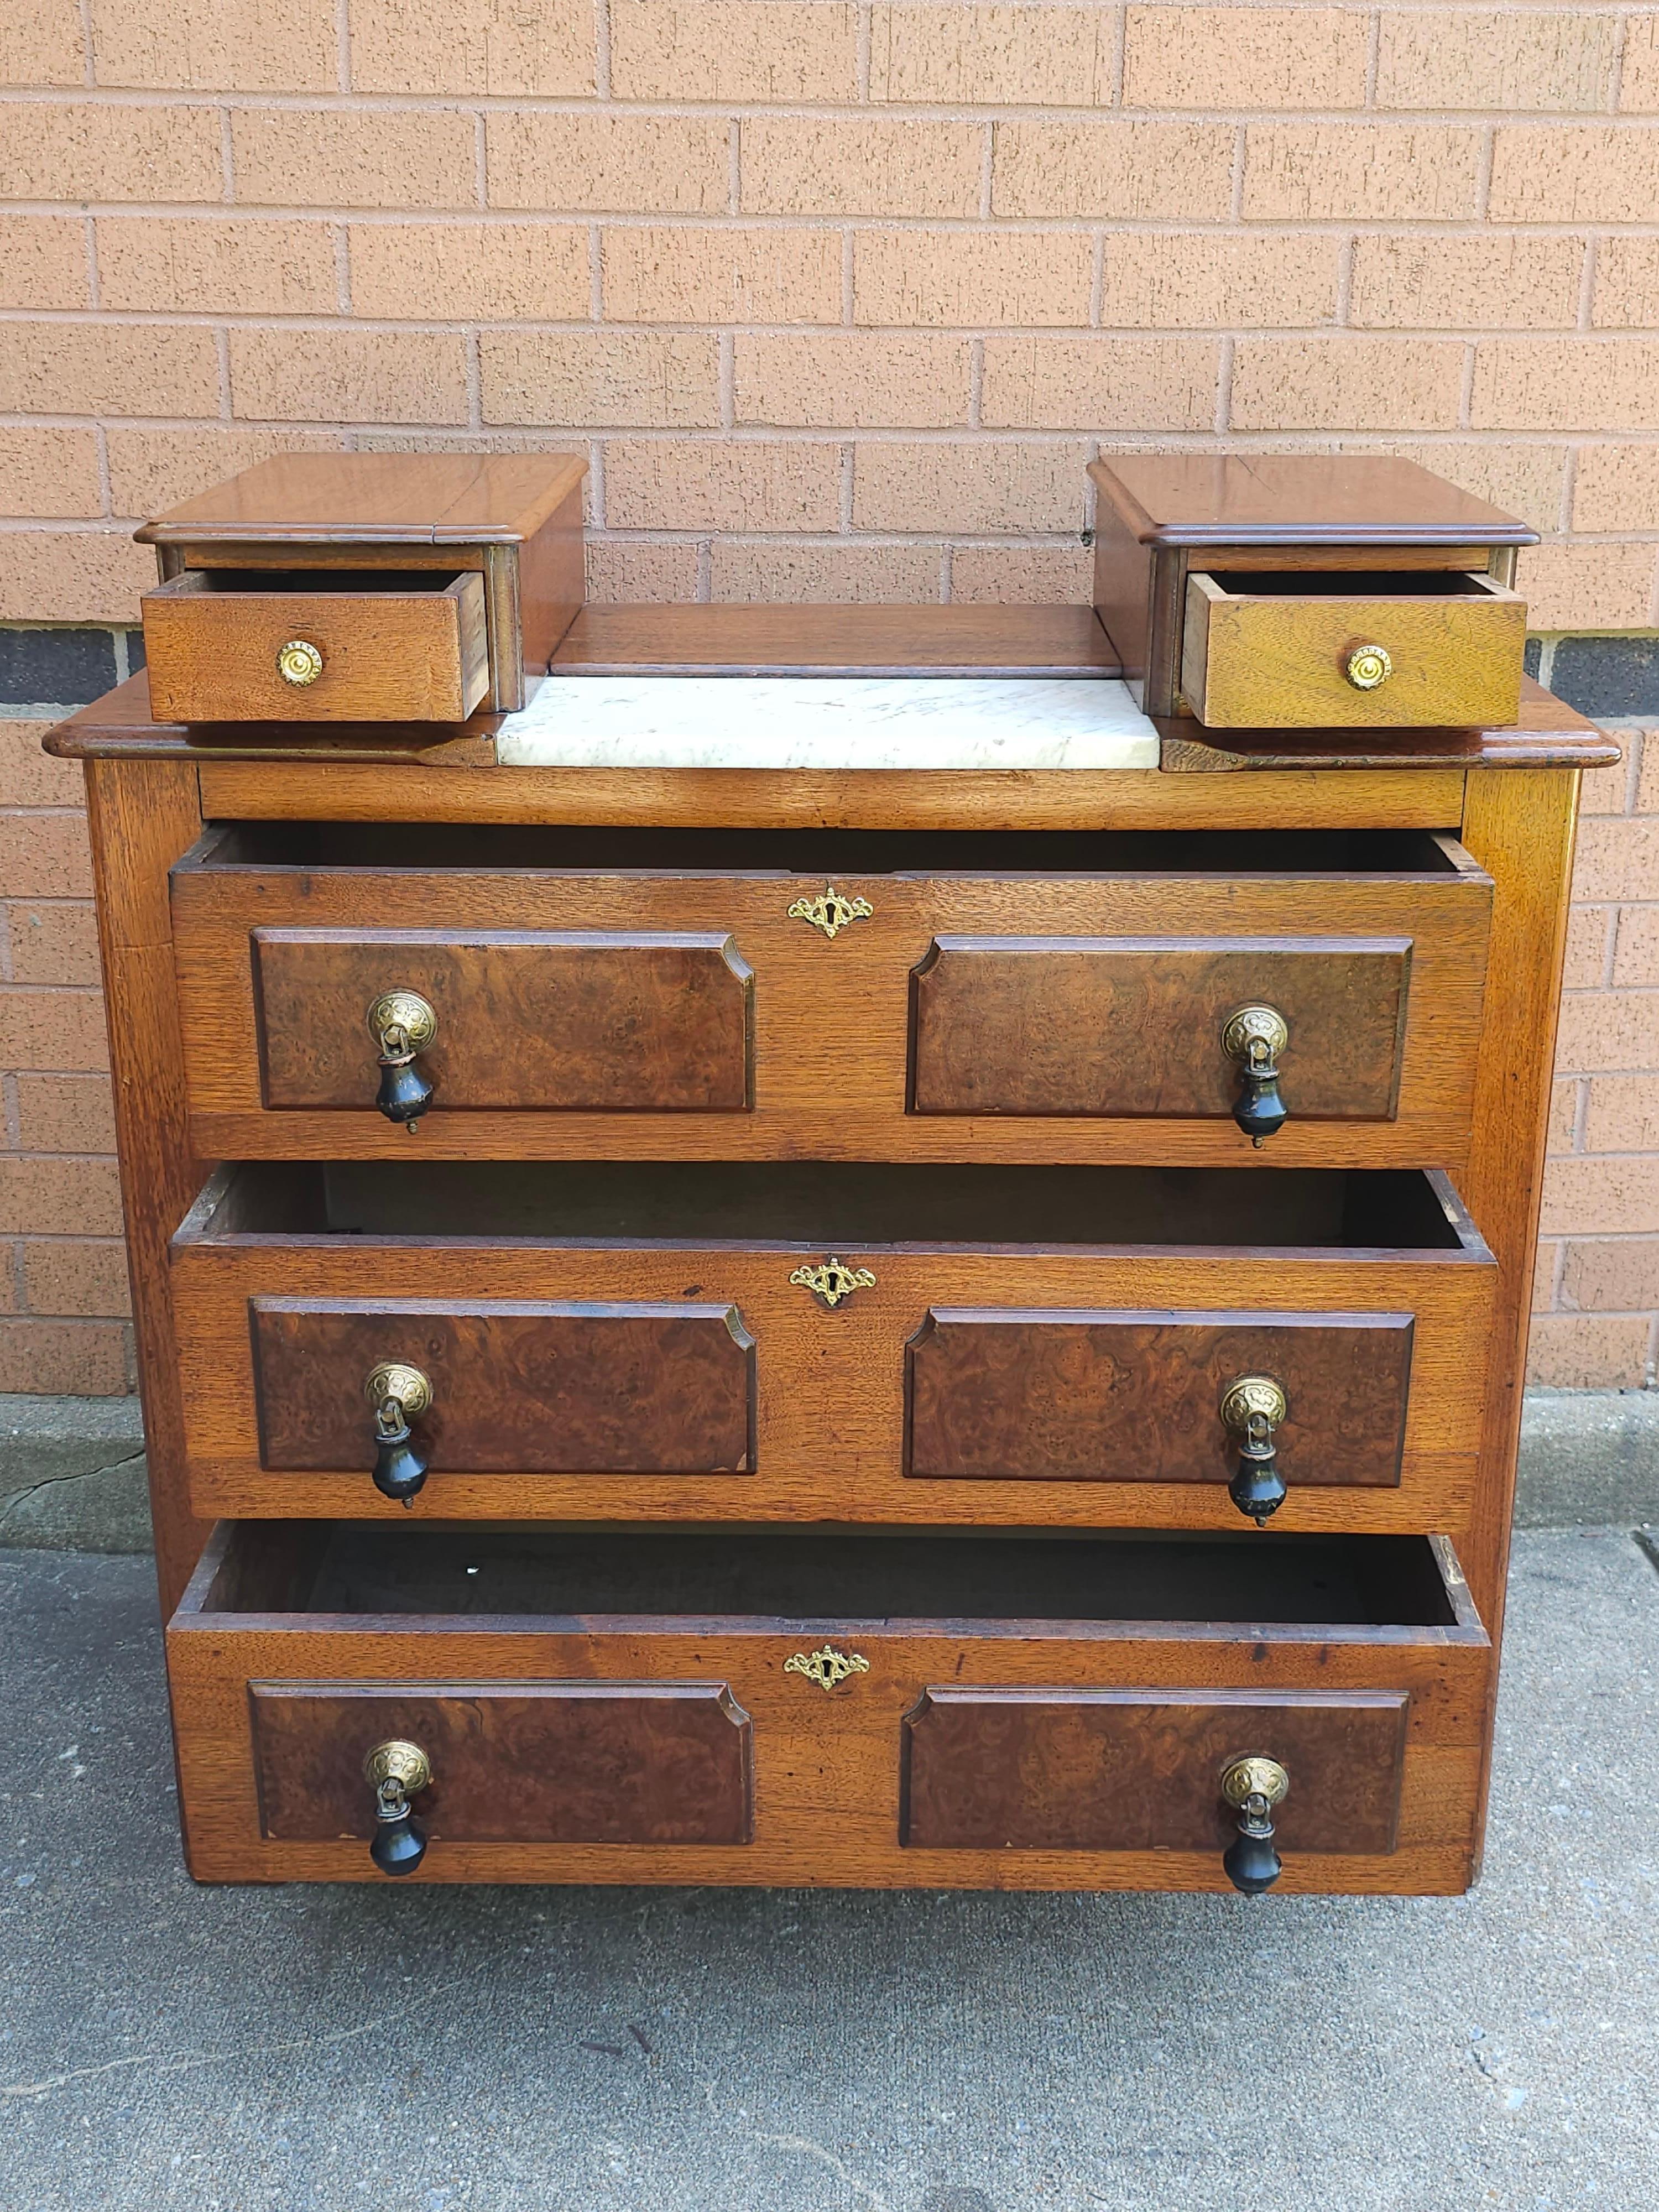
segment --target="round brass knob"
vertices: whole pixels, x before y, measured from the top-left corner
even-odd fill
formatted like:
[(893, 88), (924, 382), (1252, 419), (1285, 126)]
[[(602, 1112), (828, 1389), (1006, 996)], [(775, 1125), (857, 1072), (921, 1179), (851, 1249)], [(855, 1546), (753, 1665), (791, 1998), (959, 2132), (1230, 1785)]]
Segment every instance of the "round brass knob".
[(1287, 1772), (1278, 1762), (1261, 1755), (1249, 1755), (1231, 1763), (1222, 1777), (1222, 1794), (1226, 1802), (1236, 1810), (1242, 1809), (1251, 1798), (1259, 1798), (1269, 1808), (1279, 1805), (1287, 1796), (1290, 1785)]
[(403, 1032), (403, 1047), (413, 1054), (425, 1051), (434, 1039), (437, 1024), (435, 1011), (428, 1001), (413, 990), (394, 988), (380, 994), (368, 1009), (366, 1019), (369, 1032), (384, 1049), (387, 1032), (395, 1030)]
[(1357, 647), (1350, 653), (1346, 662), (1345, 672), (1347, 680), (1357, 690), (1368, 691), (1379, 688), (1392, 673), (1392, 659), (1385, 647), (1376, 644), (1366, 644)]
[(414, 1797), (428, 1786), (432, 1777), (429, 1758), (421, 1747), (409, 1740), (389, 1740), (374, 1747), (364, 1762), (364, 1778), (378, 1792), (384, 1783), (394, 1783), (406, 1797)]
[(430, 1410), (434, 1395), (428, 1377), (418, 1368), (404, 1362), (384, 1361), (376, 1365), (366, 1378), (364, 1388), (367, 1399), (377, 1409), (389, 1399), (396, 1399), (407, 1417), (416, 1418)]
[(277, 649), (276, 660), (278, 673), (284, 682), (295, 688), (302, 688), (314, 683), (323, 672), (324, 659), (320, 649), (307, 640), (297, 639), (286, 641)]

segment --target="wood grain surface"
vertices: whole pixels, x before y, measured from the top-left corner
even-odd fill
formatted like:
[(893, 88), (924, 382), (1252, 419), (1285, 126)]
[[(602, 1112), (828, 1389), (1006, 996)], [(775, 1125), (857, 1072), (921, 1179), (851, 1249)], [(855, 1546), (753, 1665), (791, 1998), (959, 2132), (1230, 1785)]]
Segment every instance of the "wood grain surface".
[(753, 1468), (754, 1345), (735, 1310), (688, 1304), (509, 1304), (255, 1298), (250, 1309), (263, 1463), (273, 1471), (371, 1468), (376, 1453), (365, 1378), (384, 1360), (418, 1366), (432, 1385), (433, 1404), (416, 1422), (422, 1455), (434, 1470), (683, 1474), (747, 1473)]
[(1074, 605), (589, 605), (578, 616), (553, 659), (558, 675), (673, 674), (875, 676), (1111, 678), (1119, 674), (1117, 660), (1091, 608)]
[[(435, 1038), (420, 1054), (421, 1070), (438, 1086), (434, 1110), (744, 1113), (750, 1106), (753, 975), (728, 933), (635, 930), (386, 929), (367, 927), (341, 929), (257, 928), (252, 932), (257, 1033), (263, 1042), (265, 1103), (278, 1109), (373, 1109), (379, 1080), (377, 1046), (364, 1020), (368, 1008), (388, 988), (410, 989), (426, 999), (439, 1018)], [(377, 885), (369, 884), (361, 905), (371, 911)]]
[(1390, 456), (1343, 454), (1189, 453), (1124, 453), (1095, 461), (1088, 471), (1108, 507), (1140, 542), (1187, 547), (1239, 544), (1302, 550), (1313, 566), (1330, 546), (1432, 548), (1443, 561), (1448, 546), (1532, 544), (1538, 539), (1534, 528), (1418, 465)]
[(554, 1844), (744, 1845), (750, 1838), (751, 1725), (721, 1685), (711, 1682), (605, 1683), (529, 1681), (376, 1686), (362, 1682), (257, 1681), (249, 1685), (263, 1833), (277, 1841), (325, 1842), (373, 1835), (375, 1804), (362, 1770), (369, 1750), (387, 1739), (415, 1740), (427, 1753), (434, 1772), (431, 1785), (414, 1800), (416, 1814), (433, 1847), (450, 1841)]
[(1409, 1698), (1404, 1691), (1162, 1693), (1123, 1690), (999, 1689), (956, 1685), (930, 1687), (904, 1723), (901, 1842), (923, 1849), (1223, 1851), (1237, 1832), (1237, 1814), (1224, 1801), (1219, 1783), (1229, 1764), (1243, 1756), (1275, 1759), (1290, 1776), (1290, 1790), (1275, 1816), (1280, 1852), (1389, 1854), (1395, 1844)]
[(323, 544), (385, 546), (509, 544), (533, 537), (580, 486), (588, 465), (580, 456), (558, 453), (328, 453), (276, 454), (153, 518), (134, 534), (143, 542), (179, 547), (227, 542), (285, 546)]
[(1288, 1485), (1397, 1486), (1408, 1395), (1413, 1326), (1410, 1316), (1036, 1311), (933, 1309), (907, 1347), (907, 1473), (915, 1478), (1224, 1484), (1233, 1478), (1240, 1441), (1225, 1429), (1218, 1410), (1226, 1387), (1245, 1375), (1269, 1375), (1284, 1387), (1290, 1411), (1277, 1432), (1279, 1470)]

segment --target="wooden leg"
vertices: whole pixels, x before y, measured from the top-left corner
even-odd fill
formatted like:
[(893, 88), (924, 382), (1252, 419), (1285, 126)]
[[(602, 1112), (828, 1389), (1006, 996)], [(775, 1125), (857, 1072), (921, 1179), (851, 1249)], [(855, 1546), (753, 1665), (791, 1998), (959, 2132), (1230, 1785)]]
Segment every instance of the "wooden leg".
[[(1459, 1547), (1473, 1595), (1496, 1644), (1501, 1635), (1522, 1393), (1525, 1381), (1534, 1262), (1554, 1059), (1558, 1000), (1564, 953), (1579, 780), (1577, 771), (1477, 770), (1468, 774), (1462, 841), (1496, 884), (1489, 969), (1468, 1165), (1456, 1181), (1476, 1223), (1499, 1261), (1498, 1299), (1492, 1343), (1480, 1476), (1473, 1521)], [(1492, 1715), (1488, 1714), (1486, 1760), (1490, 1764)]]
[(191, 1158), (173, 969), (167, 870), (202, 831), (196, 766), (187, 761), (87, 762), (88, 804), (96, 882), (117, 1131), (160, 1588), (164, 1617), (170, 1614), (200, 1553), (211, 1524), (191, 1516), (185, 1498), (182, 1410), (168, 1279), (168, 1241), (208, 1170)]

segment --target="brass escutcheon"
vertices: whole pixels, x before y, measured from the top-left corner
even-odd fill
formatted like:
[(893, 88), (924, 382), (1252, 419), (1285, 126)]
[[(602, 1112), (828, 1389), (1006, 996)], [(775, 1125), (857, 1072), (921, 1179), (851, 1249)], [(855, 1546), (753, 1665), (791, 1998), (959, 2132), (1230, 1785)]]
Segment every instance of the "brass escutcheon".
[(1241, 1435), (1249, 1433), (1254, 1422), (1265, 1423), (1270, 1430), (1280, 1426), (1287, 1418), (1287, 1398), (1282, 1385), (1273, 1377), (1248, 1375), (1233, 1382), (1224, 1393), (1219, 1407), (1222, 1422), (1230, 1432)]
[(784, 1662), (783, 1671), (805, 1676), (828, 1693), (853, 1674), (869, 1672), (869, 1661), (857, 1653), (845, 1654), (827, 1644), (811, 1654), (797, 1653)]
[(867, 1267), (849, 1267), (832, 1255), (821, 1266), (803, 1266), (793, 1271), (788, 1279), (791, 1285), (808, 1288), (827, 1307), (832, 1309), (858, 1289), (873, 1287), (877, 1279)]
[(832, 939), (854, 920), (871, 917), (874, 911), (869, 901), (860, 896), (849, 899), (828, 883), (823, 894), (816, 897), (801, 896), (787, 908), (787, 917), (802, 920), (822, 931), (827, 939)]
[(386, 1035), (394, 1029), (402, 1031), (408, 1052), (412, 1055), (428, 1048), (434, 1039), (437, 1024), (435, 1011), (426, 999), (412, 990), (395, 988), (381, 994), (368, 1007), (366, 1018), (370, 1033), (384, 1050)]
[(1378, 689), (1391, 676), (1393, 665), (1389, 653), (1382, 645), (1366, 644), (1355, 648), (1348, 655), (1345, 667), (1346, 678), (1353, 687), (1364, 692)]
[(277, 650), (276, 665), (279, 675), (285, 683), (297, 688), (306, 687), (318, 680), (324, 670), (324, 658), (320, 649), (312, 642), (300, 638), (285, 641)]
[(1252, 1798), (1261, 1799), (1268, 1808), (1278, 1805), (1287, 1796), (1290, 1785), (1287, 1771), (1277, 1762), (1262, 1755), (1249, 1755), (1230, 1763), (1222, 1777), (1221, 1789), (1224, 1801), (1236, 1810), (1243, 1808)]
[(364, 1778), (379, 1795), (387, 1784), (394, 1784), (404, 1798), (412, 1798), (429, 1785), (432, 1777), (431, 1764), (423, 1748), (410, 1741), (393, 1739), (377, 1745), (367, 1756), (363, 1768)]
[(1276, 1008), (1262, 1004), (1251, 1004), (1237, 1009), (1224, 1022), (1221, 1039), (1223, 1051), (1231, 1058), (1250, 1066), (1275, 1062), (1289, 1046), (1289, 1029), (1285, 1018)]
[(409, 1363), (386, 1360), (377, 1364), (365, 1379), (364, 1394), (371, 1406), (378, 1410), (389, 1399), (396, 1399), (406, 1418), (413, 1419), (428, 1412), (434, 1402), (433, 1385), (424, 1372)]

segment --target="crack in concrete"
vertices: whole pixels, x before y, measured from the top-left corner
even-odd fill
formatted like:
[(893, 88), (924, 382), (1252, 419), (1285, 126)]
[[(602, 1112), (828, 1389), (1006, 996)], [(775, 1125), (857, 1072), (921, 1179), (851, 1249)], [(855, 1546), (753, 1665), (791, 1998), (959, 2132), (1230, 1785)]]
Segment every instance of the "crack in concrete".
[(1656, 1571), (1659, 1571), (1659, 1532), (1644, 1527), (1639, 1527), (1632, 1532), (1634, 1542)]
[(22, 1489), (9, 1493), (0, 1506), (0, 1528), (3, 1526), (17, 1509), (33, 1498), (52, 1488), (86, 1481), (131, 1465), (145, 1457), (143, 1447), (125, 1456), (97, 1467), (57, 1477), (46, 1478)]
[(155, 2065), (156, 2078), (216, 2064), (304, 2049), (322, 2049), (360, 2038), (404, 2016), (401, 2009), (377, 2016), (356, 2027), (324, 2034), (209, 2051), (185, 2052), (171, 2058), (165, 2053), (149, 2051), (73, 2069), (38, 2081), (0, 2084), (0, 2097), (40, 2099), (76, 2081), (132, 2068)]

